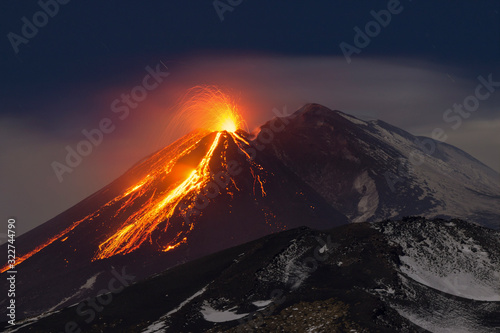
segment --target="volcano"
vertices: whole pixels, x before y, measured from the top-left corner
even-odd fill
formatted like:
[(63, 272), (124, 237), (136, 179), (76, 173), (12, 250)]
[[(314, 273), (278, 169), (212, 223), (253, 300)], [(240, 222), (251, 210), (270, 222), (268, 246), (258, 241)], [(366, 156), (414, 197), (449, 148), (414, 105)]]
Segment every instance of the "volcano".
[[(364, 121), (339, 111), (334, 111), (317, 104), (309, 104), (289, 116), (275, 118), (251, 133), (237, 129), (242, 121), (232, 114), (217, 120), (217, 129), (194, 131), (139, 162), (112, 183), (61, 214), (29, 232), (17, 238), (17, 306), (19, 318), (37, 315), (73, 304), (101, 292), (108, 286), (112, 270), (124, 268), (139, 281), (176, 265), (277, 232), (301, 226), (323, 230), (350, 223), (400, 218), (404, 216), (419, 215), (428, 217), (459, 218), (494, 228), (500, 227), (498, 201), (500, 193), (499, 174), (456, 147), (426, 138), (414, 136), (382, 121)], [(412, 156), (417, 153), (425, 158), (422, 164), (413, 163)], [(425, 139), (435, 147), (431, 151), (421, 144)], [(8, 267), (0, 269), (4, 275)]]

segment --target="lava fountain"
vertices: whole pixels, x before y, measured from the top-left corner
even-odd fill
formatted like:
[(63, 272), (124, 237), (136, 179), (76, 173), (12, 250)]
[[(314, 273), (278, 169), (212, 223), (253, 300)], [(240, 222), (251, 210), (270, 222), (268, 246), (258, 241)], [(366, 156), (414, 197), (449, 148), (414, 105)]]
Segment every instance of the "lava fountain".
[(239, 129), (247, 129), (245, 121), (239, 112), (237, 106), (231, 98), (216, 87), (212, 86), (197, 86), (188, 90), (184, 98), (180, 101), (178, 110), (167, 128), (168, 133), (178, 129), (190, 131), (198, 129), (206, 129), (212, 131), (226, 131), (231, 133)]

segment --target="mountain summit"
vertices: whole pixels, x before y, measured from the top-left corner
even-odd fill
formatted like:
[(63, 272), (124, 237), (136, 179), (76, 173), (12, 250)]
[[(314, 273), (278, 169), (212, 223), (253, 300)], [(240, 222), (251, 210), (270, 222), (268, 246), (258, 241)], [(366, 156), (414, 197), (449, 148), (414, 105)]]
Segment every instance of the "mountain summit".
[[(375, 221), (386, 219), (397, 219), (412, 215), (447, 218), (459, 217), (491, 228), (500, 228), (500, 174), (456, 147), (424, 137), (416, 136), (380, 120), (364, 121), (339, 111), (334, 111), (317, 104), (307, 104), (291, 116), (285, 131), (278, 133), (270, 144), (270, 149), (285, 165), (326, 199), (328, 203), (348, 217), (352, 222)], [(269, 122), (261, 128), (270, 128)]]

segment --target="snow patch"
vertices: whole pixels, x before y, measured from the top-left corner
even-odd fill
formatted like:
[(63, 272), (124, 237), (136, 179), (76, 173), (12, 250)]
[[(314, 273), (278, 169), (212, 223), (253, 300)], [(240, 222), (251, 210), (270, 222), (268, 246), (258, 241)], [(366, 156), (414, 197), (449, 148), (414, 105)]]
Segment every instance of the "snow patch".
[(208, 286), (208, 284), (200, 290), (184, 301), (176, 308), (167, 313), (167, 316), (169, 316), (179, 310), (187, 304), (192, 300), (197, 297), (203, 294)]
[(84, 290), (92, 288), (96, 282), (97, 276), (101, 274), (101, 272), (100, 272), (98, 273), (97, 273), (86, 281), (74, 294), (65, 298), (59, 302), (59, 303), (47, 310), (47, 312), (51, 312), (52, 311), (61, 305), (72, 299), (77, 297), (84, 292)]
[(101, 272), (99, 272), (87, 280), (85, 284), (80, 287), (80, 290), (87, 289), (91, 289), (94, 285), (96, 281), (97, 277), (100, 273)]
[(419, 262), (413, 258), (406, 256), (401, 256), (400, 259), (404, 265), (401, 267), (401, 271), (414, 280), (429, 287), (457, 296), (482, 301), (500, 301), (500, 296), (498, 288), (500, 284), (497, 271), (492, 274), (496, 277), (496, 281), (490, 281), (497, 284), (497, 289), (486, 281), (480, 280), (471, 272), (460, 271), (456, 273), (437, 272), (424, 266)]
[(262, 300), (260, 301), (256, 301), (252, 302), (252, 304), (258, 307), (264, 307), (272, 303), (274, 301), (272, 300)]
[(403, 317), (407, 319), (413, 323), (429, 331), (435, 333), (477, 333), (488, 332), (480, 329), (474, 329), (467, 321), (462, 318), (457, 318), (452, 321), (448, 321), (450, 320), (440, 322), (427, 317), (421, 316), (419, 314), (406, 310), (398, 308), (394, 309)]
[(341, 113), (338, 113), (339, 115), (353, 123), (358, 125), (362, 125), (367, 126), (367, 123), (359, 119), (349, 115)]
[(353, 218), (353, 222), (362, 222), (366, 221), (375, 214), (379, 204), (379, 197), (374, 180), (370, 178), (367, 171), (365, 171), (357, 177), (354, 182), (353, 186), (356, 191), (362, 195), (357, 205), (358, 215)]
[(142, 333), (164, 333), (168, 327), (165, 322), (166, 319), (171, 315), (177, 312), (178, 311), (192, 300), (197, 297), (203, 294), (206, 290), (209, 284), (208, 284), (200, 290), (182, 302), (181, 302), (179, 306), (174, 309), (170, 311), (166, 314), (162, 316), (156, 321), (154, 322), (142, 331)]
[(297, 289), (309, 276), (310, 272), (310, 268), (303, 262), (300, 259), (304, 253), (312, 248), (303, 244), (303, 240), (293, 240), (289, 246), (281, 253), (275, 257), (269, 265), (262, 271), (258, 273), (257, 278), (264, 282), (281, 282), (291, 286), (292, 290)]
[(205, 301), (200, 311), (206, 321), (219, 323), (222, 322), (226, 322), (240, 319), (248, 315), (250, 313), (237, 314), (233, 311), (235, 307), (225, 311), (221, 311), (214, 309), (209, 305)]
[(168, 332), (165, 330), (169, 327), (162, 321), (156, 321), (140, 333), (164, 333)]

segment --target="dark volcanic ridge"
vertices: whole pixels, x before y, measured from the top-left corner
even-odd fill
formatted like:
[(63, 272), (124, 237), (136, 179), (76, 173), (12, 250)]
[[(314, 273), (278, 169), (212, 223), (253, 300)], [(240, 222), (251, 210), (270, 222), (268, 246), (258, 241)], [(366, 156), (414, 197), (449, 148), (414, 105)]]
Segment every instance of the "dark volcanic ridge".
[(338, 331), (377, 332), (492, 332), (500, 329), (500, 232), (458, 220), (427, 220), (419, 216), (398, 221), (351, 224), (324, 231), (318, 231), (303, 227), (275, 234), (180, 265), (129, 287), (112, 296), (112, 300), (88, 323), (89, 315), (78, 316), (76, 305), (26, 321), (17, 332), (46, 332), (63, 331), (65, 323), (72, 321), (84, 332), (292, 332), (333, 332)]

